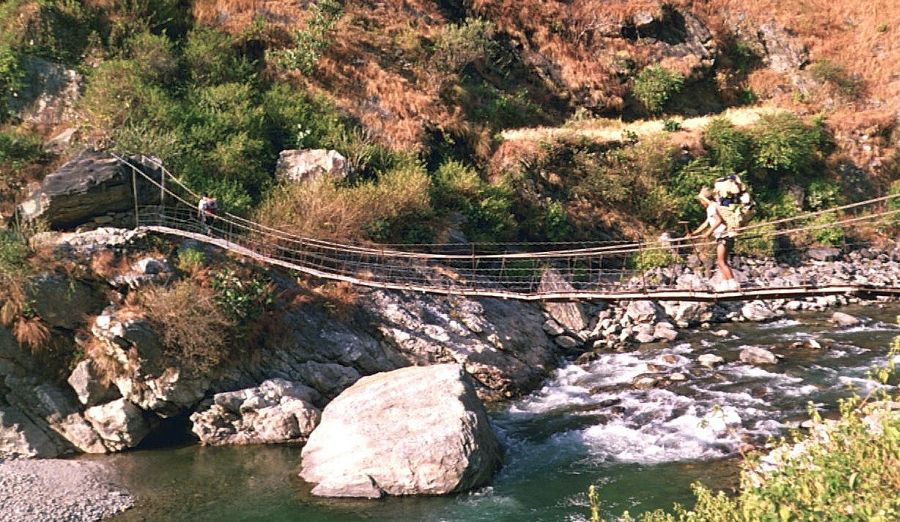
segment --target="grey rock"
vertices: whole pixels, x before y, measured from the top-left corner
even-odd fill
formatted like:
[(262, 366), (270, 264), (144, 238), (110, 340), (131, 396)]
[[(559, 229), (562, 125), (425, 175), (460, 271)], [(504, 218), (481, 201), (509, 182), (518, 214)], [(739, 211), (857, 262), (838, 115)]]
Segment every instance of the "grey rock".
[(767, 321), (773, 319), (777, 314), (773, 311), (764, 303), (759, 300), (744, 304), (741, 308), (741, 316), (750, 321), (758, 322)]
[(49, 326), (73, 330), (83, 325), (84, 317), (98, 313), (105, 307), (105, 301), (99, 292), (93, 292), (89, 286), (79, 281), (70, 279), (60, 275), (49, 273), (44, 273), (32, 279), (28, 289), (28, 297), (35, 311)]
[(119, 399), (108, 403), (91, 407), (85, 410), (85, 416), (102, 439), (105, 446), (112, 451), (119, 451), (137, 446), (150, 431), (150, 426), (144, 418), (142, 411), (129, 401), (125, 399)]
[(85, 359), (77, 364), (67, 380), (69, 384), (75, 392), (82, 405), (90, 406), (111, 401), (119, 397), (119, 393), (117, 389), (108, 382), (105, 377), (98, 372), (94, 362), (90, 359)]
[(709, 367), (713, 367), (719, 364), (724, 363), (724, 359), (720, 356), (713, 354), (706, 353), (708, 354), (703, 354), (698, 357), (697, 360), (701, 365)]
[(574, 349), (580, 346), (582, 344), (579, 340), (567, 335), (560, 335), (555, 340), (556, 344), (562, 348), (568, 350)]
[(676, 340), (678, 336), (678, 333), (671, 324), (662, 322), (657, 324), (653, 334), (655, 338), (671, 342)]
[[(119, 161), (107, 153), (88, 150), (84, 150), (53, 173), (45, 177), (39, 189), (32, 193), (19, 207), (20, 216), (27, 222), (44, 221), (52, 228), (71, 228), (88, 222), (97, 216), (112, 212), (133, 210), (134, 202), (131, 170), (121, 165)], [(159, 189), (141, 176), (137, 176), (137, 194), (139, 204), (151, 204), (159, 201)], [(160, 179), (160, 170), (150, 163), (140, 164), (139, 159), (133, 159), (140, 168), (155, 180)]]
[[(544, 307), (548, 314), (560, 325), (570, 331), (577, 332), (586, 329), (588, 325), (586, 316), (583, 308), (580, 303), (574, 302), (546, 302)], [(539, 290), (541, 292), (566, 291), (574, 290), (570, 283), (564, 279), (562, 275), (555, 269), (545, 269), (542, 275)]]
[(655, 323), (657, 318), (658, 312), (657, 306), (653, 301), (645, 300), (631, 301), (626, 308), (626, 316), (632, 321), (636, 323)]
[(687, 376), (683, 373), (679, 372), (671, 373), (668, 377), (670, 381), (677, 382), (687, 381)]
[(441, 494), (463, 491), (486, 484), (500, 464), (500, 447), (483, 407), (475, 392), (473, 381), (460, 366), (452, 364), (424, 367), (410, 367), (363, 378), (325, 407), (319, 427), (314, 430), (303, 450), (301, 478), (317, 485), (312, 494), (334, 496), (379, 496), (379, 492), (390, 495)]
[(769, 68), (779, 72), (791, 72), (802, 68), (808, 61), (808, 53), (806, 49), (781, 27), (772, 22), (760, 25), (758, 32), (758, 36), (765, 49), (765, 59)]
[(36, 425), (16, 407), (10, 406), (0, 406), (0, 462), (5, 458), (52, 458), (59, 455), (59, 450), (50, 438)]
[(350, 165), (346, 158), (335, 150), (315, 149), (305, 149), (301, 150), (285, 150), (280, 153), (276, 166), (275, 174), (277, 179), (298, 183), (308, 182), (325, 176), (335, 181), (343, 181), (350, 173)]
[(863, 322), (861, 320), (849, 314), (841, 312), (834, 312), (831, 317), (829, 321), (840, 327), (850, 327), (857, 326)]
[(810, 259), (818, 261), (833, 261), (840, 258), (841, 252), (838, 248), (830, 247), (822, 247), (820, 248), (812, 248), (807, 251), (807, 255)]
[(259, 387), (231, 392), (215, 394), (212, 405), (191, 415), (192, 430), (200, 439), (203, 444), (216, 445), (304, 442), (319, 422), (321, 411), (312, 404), (322, 399), (316, 390), (297, 383), (279, 379), (272, 379), (263, 382)]
[(743, 349), (740, 354), (740, 359), (743, 363), (758, 365), (769, 364), (773, 364), (777, 363), (777, 358), (772, 352), (764, 348), (751, 346)]
[(26, 56), (22, 63), (25, 75), (21, 84), (23, 88), (18, 90), (15, 96), (6, 97), (6, 105), (17, 118), (40, 132), (47, 132), (66, 122), (76, 119), (76, 105), (81, 95), (82, 76), (74, 70), (67, 69), (62, 65), (33, 56)]
[(543, 323), (543, 329), (548, 335), (556, 337), (565, 333), (565, 329), (558, 324), (554, 319), (549, 319)]

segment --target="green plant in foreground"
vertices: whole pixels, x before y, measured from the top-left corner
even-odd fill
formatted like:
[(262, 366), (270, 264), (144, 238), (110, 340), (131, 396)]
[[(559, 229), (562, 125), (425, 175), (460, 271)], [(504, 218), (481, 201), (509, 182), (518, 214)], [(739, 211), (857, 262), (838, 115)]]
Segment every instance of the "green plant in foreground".
[(187, 273), (195, 273), (205, 266), (206, 262), (206, 256), (203, 251), (193, 248), (188, 248), (180, 251), (178, 254), (176, 266), (180, 270)]
[(239, 322), (251, 321), (259, 317), (274, 301), (270, 284), (260, 277), (254, 275), (248, 278), (242, 277), (230, 268), (213, 274), (212, 287), (215, 293), (214, 299), (219, 308), (232, 320)]

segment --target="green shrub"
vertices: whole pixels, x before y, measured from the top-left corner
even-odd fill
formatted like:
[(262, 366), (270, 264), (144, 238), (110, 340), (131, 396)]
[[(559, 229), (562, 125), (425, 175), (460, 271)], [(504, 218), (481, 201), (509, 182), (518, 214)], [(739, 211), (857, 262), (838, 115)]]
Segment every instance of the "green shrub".
[(681, 74), (657, 65), (653, 65), (643, 69), (635, 78), (633, 90), (635, 96), (648, 112), (653, 113), (661, 112), (673, 96), (682, 90), (684, 83), (684, 78)]
[(213, 273), (212, 288), (215, 292), (214, 300), (217, 305), (228, 318), (235, 323), (248, 323), (258, 319), (273, 302), (272, 286), (270, 282), (255, 274), (249, 277), (229, 269)]
[(11, 230), (0, 230), (0, 275), (13, 275), (17, 273), (25, 271), (27, 266), (26, 262), (30, 254), (30, 250), (26, 241), (20, 234)]
[(815, 243), (825, 246), (837, 246), (842, 244), (844, 240), (844, 233), (843, 228), (837, 225), (828, 226), (837, 222), (837, 217), (832, 213), (828, 213), (819, 215), (810, 222), (811, 226), (818, 227), (811, 231), (812, 237)]
[(115, 59), (104, 62), (90, 75), (81, 104), (92, 117), (94, 125), (102, 129), (115, 129), (131, 122), (144, 122), (151, 125), (168, 128), (178, 121), (181, 110), (176, 101), (163, 87), (145, 80), (149, 73), (139, 64), (131, 60)]
[(336, 108), (325, 99), (312, 97), (297, 88), (283, 82), (276, 82), (264, 93), (262, 104), (265, 111), (266, 124), (268, 128), (269, 138), (276, 150), (291, 148), (317, 148), (335, 145), (345, 128)]
[(279, 51), (275, 56), (280, 67), (288, 69), (298, 69), (304, 74), (308, 75), (313, 73), (321, 55), (331, 44), (330, 34), (343, 14), (343, 7), (338, 0), (318, 0), (311, 7), (306, 29), (294, 31), (294, 46)]
[(712, 164), (722, 168), (727, 173), (734, 173), (748, 170), (751, 165), (753, 155), (751, 138), (749, 134), (737, 128), (724, 118), (713, 118), (703, 132), (703, 145), (709, 155)]
[[(776, 239), (774, 235), (775, 229), (774, 225), (765, 225), (740, 234), (736, 239), (734, 249), (735, 254), (744, 256), (760, 258), (769, 258), (775, 256), (775, 251)], [(756, 221), (750, 225), (757, 225)]]
[(507, 236), (514, 227), (512, 194), (510, 189), (503, 184), (493, 185), (486, 183), (475, 170), (451, 159), (440, 165), (433, 175), (432, 197), (438, 210), (458, 210), (467, 218), (464, 230), (471, 239), (479, 241), (490, 241)]
[(0, 131), (0, 170), (5, 164), (16, 170), (25, 164), (43, 159), (45, 156), (43, 149), (43, 144), (40, 136), (35, 134), (28, 134), (16, 132), (4, 132)]
[(23, 85), (24, 73), (21, 63), (21, 56), (9, 45), (0, 42), (0, 124), (8, 118), (7, 98), (15, 95)]
[(752, 130), (754, 162), (757, 167), (787, 174), (801, 175), (807, 173), (818, 157), (823, 138), (821, 129), (807, 125), (796, 115), (785, 111), (771, 114), (763, 114)]
[(663, 122), (663, 130), (667, 132), (676, 132), (681, 130), (682, 126), (680, 122), (676, 120), (672, 119), (664, 119)]
[(206, 256), (204, 252), (195, 248), (187, 248), (179, 251), (178, 253), (176, 265), (178, 269), (184, 272), (193, 274), (202, 269), (206, 264)]
[(628, 259), (626, 265), (630, 268), (641, 272), (655, 268), (667, 267), (679, 261), (679, 257), (666, 248), (653, 248), (651, 249), (643, 250), (631, 255)]
[(220, 30), (205, 26), (200, 26), (191, 30), (186, 37), (183, 50), (184, 61), (191, 78), (192, 84), (200, 86), (209, 86), (234, 82), (242, 83), (252, 80), (255, 67), (239, 53), (232, 36)]
[(678, 216), (682, 219), (690, 222), (691, 226), (697, 226), (706, 218), (705, 210), (695, 197), (703, 187), (711, 187), (717, 178), (727, 175), (730, 171), (718, 166), (710, 165), (709, 160), (701, 157), (691, 161), (678, 170), (671, 178), (666, 186), (674, 199)]
[(816, 81), (833, 85), (841, 94), (852, 97), (859, 95), (862, 87), (862, 83), (860, 78), (852, 74), (843, 66), (826, 59), (815, 60), (808, 68), (812, 76)]
[(495, 30), (492, 22), (477, 18), (466, 18), (462, 23), (445, 25), (436, 36), (433, 47), (433, 64), (441, 70), (450, 73), (457, 72), (467, 65), (476, 61), (489, 59), (495, 48), (495, 44), (492, 40)]
[(811, 182), (807, 188), (805, 201), (808, 208), (812, 210), (821, 210), (838, 206), (843, 204), (845, 200), (841, 186), (835, 182), (819, 178)]
[(178, 57), (176, 56), (173, 42), (164, 35), (158, 35), (148, 32), (143, 32), (134, 36), (127, 42), (128, 54), (129, 58), (136, 67), (137, 72), (145, 81), (161, 85), (166, 85), (175, 81), (178, 73), (179, 65)]

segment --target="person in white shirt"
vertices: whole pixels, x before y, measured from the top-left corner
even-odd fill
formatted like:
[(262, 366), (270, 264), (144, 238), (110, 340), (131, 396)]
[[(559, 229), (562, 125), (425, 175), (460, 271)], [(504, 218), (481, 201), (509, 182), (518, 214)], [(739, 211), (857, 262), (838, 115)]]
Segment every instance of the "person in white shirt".
[(707, 238), (711, 236), (716, 239), (717, 264), (722, 280), (721, 290), (728, 291), (735, 291), (739, 289), (739, 285), (735, 279), (733, 272), (727, 261), (734, 244), (734, 232), (730, 230), (725, 221), (719, 213), (719, 204), (712, 198), (712, 191), (708, 188), (704, 187), (696, 197), (705, 208), (707, 217), (703, 224), (688, 236), (695, 236), (702, 233), (701, 237)]
[(218, 209), (217, 199), (208, 195), (203, 195), (198, 202), (198, 214), (206, 234), (209, 234), (209, 228), (207, 224), (207, 216), (215, 216)]

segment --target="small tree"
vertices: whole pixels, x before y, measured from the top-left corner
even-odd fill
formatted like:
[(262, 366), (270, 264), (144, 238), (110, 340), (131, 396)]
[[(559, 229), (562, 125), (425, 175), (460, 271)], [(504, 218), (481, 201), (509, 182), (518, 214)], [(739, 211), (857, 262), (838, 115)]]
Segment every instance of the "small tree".
[(635, 96), (649, 113), (660, 113), (673, 96), (682, 90), (684, 83), (684, 78), (681, 74), (657, 65), (644, 68), (635, 78), (633, 92)]

